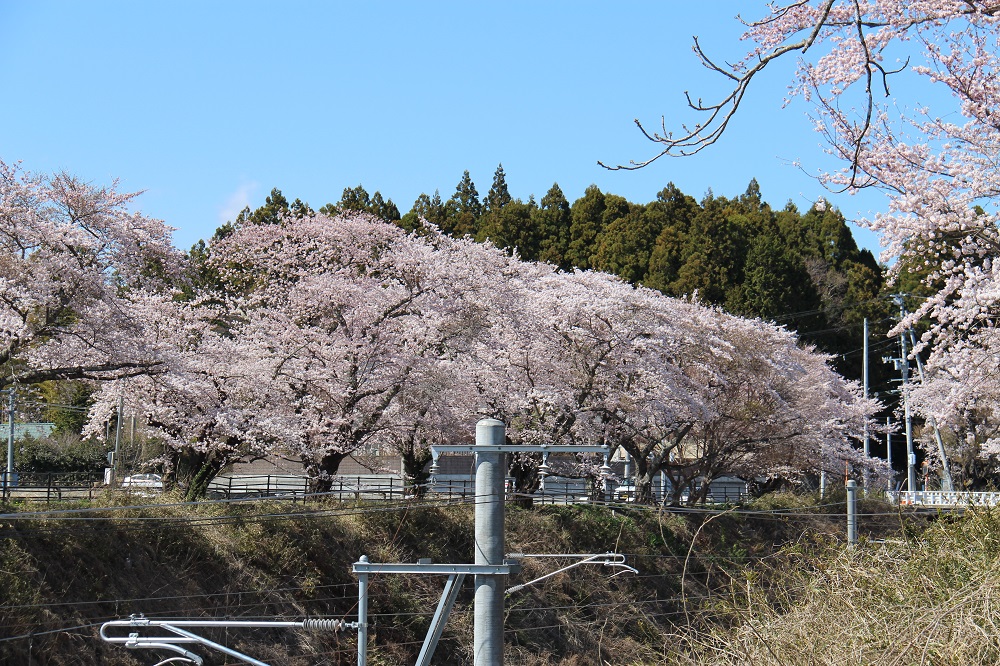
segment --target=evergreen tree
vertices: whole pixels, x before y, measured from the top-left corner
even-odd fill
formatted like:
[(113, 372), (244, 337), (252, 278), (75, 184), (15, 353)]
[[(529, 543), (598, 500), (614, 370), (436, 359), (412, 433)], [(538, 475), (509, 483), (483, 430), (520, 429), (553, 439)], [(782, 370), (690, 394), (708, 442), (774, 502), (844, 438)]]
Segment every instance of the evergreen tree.
[(400, 220), (401, 216), (397, 206), (390, 200), (384, 200), (380, 192), (376, 191), (372, 196), (368, 211), (380, 219), (391, 222), (395, 222)]
[(539, 254), (540, 236), (539, 230), (535, 224), (533, 214), (537, 207), (530, 203), (526, 204), (518, 200), (506, 204), (501, 210), (488, 212), (481, 217), (476, 240), (482, 242), (488, 240), (498, 247), (516, 251), (519, 257), (527, 261), (537, 260)]
[(667, 293), (678, 295), (692, 294), (697, 291), (702, 302), (723, 305), (728, 291), (742, 280), (748, 245), (745, 227), (729, 218), (729, 202), (723, 198), (715, 198), (710, 192), (702, 202), (702, 209), (693, 219), (682, 249), (682, 264), (678, 271), (678, 278), (670, 287)]
[(598, 236), (604, 231), (605, 196), (596, 185), (591, 185), (585, 191), (584, 196), (574, 202), (571, 208), (570, 242), (566, 257), (570, 264), (581, 269), (587, 269), (591, 267), (591, 256), (596, 250)]
[(686, 237), (682, 225), (664, 224), (658, 236), (650, 253), (649, 264), (646, 277), (643, 281), (644, 285), (667, 294), (673, 294), (673, 286), (679, 277), (679, 271), (682, 264), (682, 256)]
[(400, 212), (390, 198), (387, 202), (378, 190), (371, 196), (360, 183), (357, 187), (344, 189), (340, 200), (335, 204), (328, 203), (321, 208), (319, 212), (332, 217), (345, 212), (361, 212), (370, 214), (380, 219), (396, 223), (401, 217)]
[(789, 250), (777, 235), (761, 234), (752, 240), (745, 262), (743, 280), (729, 291), (725, 305), (727, 310), (735, 314), (778, 321), (792, 313), (813, 313), (793, 321), (796, 328), (818, 328), (821, 318), (817, 311), (821, 309), (821, 302), (803, 262), (797, 255)]
[(609, 193), (604, 195), (604, 210), (602, 214), (602, 227), (606, 228), (612, 223), (629, 215), (633, 208), (633, 204), (623, 197)]
[(328, 204), (321, 209), (321, 211), (332, 216), (338, 213), (350, 211), (363, 212), (371, 212), (371, 199), (369, 194), (361, 184), (351, 188), (345, 188), (339, 201), (335, 204)]
[(645, 282), (650, 262), (650, 255), (664, 224), (664, 215), (659, 211), (635, 207), (630, 213), (609, 223), (601, 235), (599, 244), (593, 258), (593, 268), (614, 274), (633, 284)]
[(538, 229), (539, 239), (539, 247), (538, 260), (556, 265), (565, 270), (571, 269), (572, 265), (567, 259), (570, 237), (571, 216), (570, 205), (558, 184), (556, 182), (541, 199), (540, 206), (533, 211), (532, 215), (533, 225)]
[(56, 425), (51, 435), (55, 437), (64, 434), (80, 435), (88, 420), (88, 409), (93, 405), (92, 397), (96, 390), (95, 385), (81, 381), (53, 381), (40, 382), (37, 386), (39, 393), (47, 405), (58, 405), (45, 408), (43, 419)]
[(433, 198), (424, 193), (419, 194), (411, 209), (397, 224), (408, 231), (422, 233), (423, 227), (421, 219), (441, 229), (446, 222), (445, 207), (440, 197), (439, 191), (435, 190)]
[(512, 201), (505, 179), (505, 174), (501, 163), (499, 164), (495, 172), (492, 185), (484, 200), (484, 207), (485, 211), (496, 212), (500, 210), (505, 206)]
[(264, 205), (252, 211), (247, 206), (239, 213), (231, 226), (223, 225), (216, 232), (216, 237), (224, 237), (230, 233), (233, 227), (237, 228), (247, 225), (260, 225), (279, 224), (283, 218), (291, 212), (291, 208), (287, 200), (279, 189), (274, 188), (266, 199)]
[(839, 266), (843, 260), (857, 260), (858, 248), (842, 214), (824, 201), (813, 206), (801, 219), (800, 223), (803, 229), (804, 240), (803, 255), (819, 258), (835, 266)]
[(474, 236), (477, 228), (477, 222), (482, 213), (482, 208), (477, 190), (471, 178), (468, 170), (465, 170), (455, 192), (445, 205), (445, 218), (444, 223), (441, 227), (445, 232), (459, 237), (469, 235)]
[(657, 194), (657, 199), (647, 206), (648, 213), (661, 216), (660, 231), (649, 253), (649, 264), (643, 284), (666, 293), (670, 293), (670, 285), (679, 278), (678, 272), (682, 263), (682, 256), (687, 232), (695, 215), (699, 212), (698, 203), (691, 197), (684, 194), (671, 182)]
[(739, 199), (739, 204), (748, 212), (762, 211), (765, 205), (762, 200), (758, 181), (754, 178), (752, 178), (744, 194)]

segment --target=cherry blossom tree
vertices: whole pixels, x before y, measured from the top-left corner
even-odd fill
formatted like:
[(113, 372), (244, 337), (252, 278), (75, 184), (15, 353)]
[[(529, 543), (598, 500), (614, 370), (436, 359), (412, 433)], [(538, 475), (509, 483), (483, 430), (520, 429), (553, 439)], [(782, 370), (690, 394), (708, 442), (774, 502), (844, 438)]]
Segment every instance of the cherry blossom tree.
[(687, 489), (692, 502), (706, 497), (709, 481), (727, 473), (755, 480), (780, 479), (791, 482), (802, 478), (805, 474), (842, 471), (846, 463), (856, 471), (881, 476), (887, 473), (881, 460), (864, 457), (855, 445), (863, 436), (866, 421), (880, 408), (877, 402), (863, 399), (859, 385), (846, 381), (831, 368), (831, 358), (801, 346), (791, 333), (763, 321), (739, 319), (720, 314), (728, 319), (718, 334), (724, 343), (716, 352), (716, 380), (705, 387), (705, 402), (712, 406), (707, 418), (695, 425), (673, 464), (665, 466), (674, 491), (673, 502)]
[[(932, 345), (927, 383), (942, 382), (942, 387), (929, 389), (918, 403), (943, 422), (964, 410), (959, 400), (975, 400), (980, 411), (996, 392), (997, 358), (981, 351), (995, 347), (1000, 239), (998, 216), (1000, 126), (995, 119), (1000, 97), (1000, 6), (988, 0), (800, 0), (768, 4), (760, 19), (744, 20), (749, 50), (731, 66), (705, 52), (696, 38), (694, 51), (704, 66), (730, 84), (729, 92), (712, 101), (688, 96), (688, 105), (699, 117), (697, 122), (671, 130), (665, 124), (655, 132), (637, 121), (644, 134), (659, 146), (659, 152), (649, 159), (617, 168), (641, 168), (662, 157), (691, 155), (720, 140), (754, 82), (778, 62), (798, 57), (798, 68), (790, 86), (790, 100), (805, 100), (829, 153), (840, 160), (841, 167), (820, 175), (821, 181), (836, 192), (876, 187), (887, 194), (888, 211), (861, 222), (882, 235), (886, 262), (895, 259), (892, 274), (926, 265), (925, 282), (934, 291), (891, 334), (900, 333), (921, 320), (931, 322), (921, 344)], [(958, 391), (955, 377), (963, 377), (964, 388)]]
[(204, 497), (212, 480), (230, 464), (250, 461), (293, 448), (301, 436), (298, 420), (273, 407), (282, 399), (273, 358), (263, 353), (270, 341), (254, 337), (259, 331), (247, 322), (220, 324), (233, 315), (217, 303), (186, 301), (166, 304), (157, 311), (147, 311), (149, 330), (158, 330), (154, 341), (161, 364), (158, 371), (102, 384), (91, 411), (90, 428), (92, 432), (123, 404), (125, 411), (142, 415), (152, 434), (164, 440), (165, 454), (152, 462), (163, 466), (167, 481), (180, 487), (188, 500)]
[[(277, 407), (300, 419), (300, 436), (292, 452), (301, 458), (318, 491), (328, 487), (343, 458), (365, 447), (389, 446), (426, 416), (414, 395), (439, 379), (441, 362), (457, 352), (479, 331), (477, 294), (493, 289), (489, 279), (500, 275), (485, 262), (507, 261), (500, 252), (485, 253), (468, 240), (458, 241), (438, 236), (410, 236), (397, 227), (359, 213), (332, 218), (320, 214), (286, 220), (281, 224), (239, 229), (215, 246), (212, 256), (224, 281), (243, 286), (242, 306), (250, 317), (245, 329), (262, 342), (284, 393)], [(415, 410), (402, 409), (404, 404), (418, 405)]]
[[(792, 474), (813, 468), (822, 455), (844, 459), (853, 455), (844, 441), (874, 407), (858, 402), (856, 391), (831, 372), (825, 358), (797, 347), (794, 336), (781, 329), (631, 286), (616, 277), (596, 272), (562, 273), (547, 265), (520, 261), (489, 245), (448, 238), (429, 228), (417, 236), (362, 214), (320, 215), (289, 216), (273, 224), (241, 224), (210, 247), (210, 264), (218, 286), (190, 300), (150, 299), (140, 345), (158, 359), (163, 371), (105, 387), (93, 419), (98, 422), (123, 394), (131, 409), (141, 411), (169, 446), (165, 464), (191, 499), (203, 495), (211, 479), (229, 464), (273, 454), (301, 459), (316, 491), (328, 489), (343, 459), (370, 450), (395, 450), (402, 455), (414, 480), (423, 474), (428, 443), (465, 437), (483, 408), (508, 422), (510, 440), (521, 443), (600, 443), (628, 450), (635, 459), (644, 498), (657, 471), (673, 468), (678, 489), (725, 472)], [(513, 464), (525, 480), (537, 481), (538, 459), (522, 455)], [(592, 460), (578, 462), (577, 473), (596, 470)]]
[[(549, 271), (526, 282), (526, 287), (507, 314), (514, 327), (499, 322), (489, 331), (502, 337), (485, 342), (490, 363), (479, 363), (469, 374), (485, 373), (477, 383), (479, 395), (493, 414), (510, 423), (509, 437), (521, 443), (600, 443), (628, 451), (635, 464), (637, 493), (642, 500), (652, 500), (651, 483), (662, 469), (672, 478), (676, 501), (684, 490), (707, 489), (709, 482), (723, 473), (794, 477), (813, 471), (841, 469), (846, 461), (867, 470), (880, 468), (878, 461), (862, 459), (849, 442), (863, 433), (865, 421), (879, 406), (861, 399), (859, 387), (846, 382), (829, 367), (829, 358), (799, 347), (793, 334), (758, 320), (745, 320), (720, 311), (631, 286), (612, 276), (591, 272), (568, 274)], [(532, 492), (537, 485), (538, 456), (517, 456), (512, 469), (522, 492)], [(578, 475), (586, 465), (561, 465), (561, 474)]]
[(155, 371), (162, 362), (145, 343), (153, 338), (146, 332), (145, 313), (173, 295), (169, 288), (180, 266), (180, 254), (170, 246), (170, 229), (161, 222), (127, 210), (136, 195), (117, 192), (116, 186), (96, 187), (67, 174), (43, 176), (24, 171), (19, 165), (0, 162), (0, 365), (0, 387), (56, 379), (112, 379)]

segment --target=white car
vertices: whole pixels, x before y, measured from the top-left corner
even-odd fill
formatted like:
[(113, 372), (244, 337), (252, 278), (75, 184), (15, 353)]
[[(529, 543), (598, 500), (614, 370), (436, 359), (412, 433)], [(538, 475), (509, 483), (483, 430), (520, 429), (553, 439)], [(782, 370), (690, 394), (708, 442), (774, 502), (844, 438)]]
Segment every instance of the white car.
[(164, 486), (161, 474), (145, 473), (143, 474), (136, 474), (125, 477), (120, 485), (124, 488), (133, 488), (147, 490), (160, 491), (164, 490)]

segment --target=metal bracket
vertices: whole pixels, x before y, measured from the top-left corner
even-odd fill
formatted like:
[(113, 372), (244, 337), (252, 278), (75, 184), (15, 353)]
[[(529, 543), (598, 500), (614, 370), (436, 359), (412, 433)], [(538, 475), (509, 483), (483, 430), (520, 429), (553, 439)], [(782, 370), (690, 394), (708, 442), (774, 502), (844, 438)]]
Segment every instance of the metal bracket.
[(582, 555), (572, 554), (561, 555), (557, 554), (545, 555), (531, 555), (517, 554), (516, 557), (559, 558), (583, 558), (577, 562), (549, 573), (527, 582), (510, 587), (505, 591), (508, 595), (551, 577), (557, 574), (582, 565), (593, 564), (598, 564), (622, 570), (612, 576), (628, 571), (634, 574), (639, 574), (638, 570), (626, 564), (624, 555), (610, 552), (600, 554), (586, 554)]
[(473, 453), (506, 452), (552, 453), (608, 453), (608, 447), (601, 445), (549, 445), (545, 444), (533, 445), (510, 445), (506, 444), (494, 445), (463, 444), (459, 445), (432, 445), (430, 447), (432, 453)]
[(521, 571), (521, 564), (513, 559), (505, 559), (502, 565), (450, 564), (436, 564), (425, 561), (414, 563), (372, 563), (363, 555), (353, 566), (353, 572), (359, 576), (359, 615), (358, 660), (359, 666), (365, 666), (367, 662), (367, 602), (368, 576), (376, 574), (406, 574), (447, 575), (448, 579), (417, 660), (416, 666), (429, 666), (432, 657), (466, 575), (515, 575)]
[(457, 598), (459, 590), (465, 578), (465, 574), (453, 574), (448, 577), (442, 596), (430, 625), (415, 666), (429, 666), (433, 655), (451, 611)]
[(357, 574), (415, 574), (438, 575), (512, 575), (520, 572), (520, 563), (514, 560), (505, 560), (503, 565), (450, 564), (410, 563), (393, 564), (373, 563), (361, 561), (354, 563), (353, 572)]
[[(316, 631), (341, 631), (358, 628), (358, 623), (329, 618), (316, 618), (299, 621), (248, 621), (226, 620), (173, 620), (169, 621), (148, 619), (142, 615), (133, 615), (127, 620), (117, 620), (104, 623), (100, 630), (100, 637), (108, 643), (121, 644), (130, 649), (163, 649), (173, 651), (199, 666), (203, 664), (203, 658), (181, 647), (182, 645), (199, 644), (228, 655), (253, 666), (270, 666), (265, 663), (188, 631), (181, 627), (206, 628), (224, 627), (229, 628), (295, 628)], [(122, 636), (109, 634), (106, 630), (117, 627), (133, 629), (161, 628), (171, 634), (158, 636), (142, 636), (137, 630)]]

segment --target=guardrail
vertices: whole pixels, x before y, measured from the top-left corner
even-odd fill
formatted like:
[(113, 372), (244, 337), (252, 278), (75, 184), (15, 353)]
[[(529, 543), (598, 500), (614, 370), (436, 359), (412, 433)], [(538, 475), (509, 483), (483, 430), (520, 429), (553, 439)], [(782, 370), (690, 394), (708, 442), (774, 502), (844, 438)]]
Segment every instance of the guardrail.
[(1000, 505), (1000, 492), (952, 491), (900, 491), (887, 494), (890, 499), (902, 506), (916, 506), (948, 508), (982, 506), (995, 506)]

